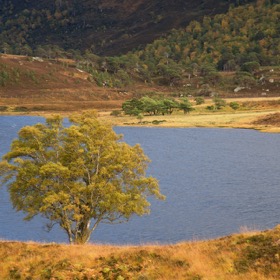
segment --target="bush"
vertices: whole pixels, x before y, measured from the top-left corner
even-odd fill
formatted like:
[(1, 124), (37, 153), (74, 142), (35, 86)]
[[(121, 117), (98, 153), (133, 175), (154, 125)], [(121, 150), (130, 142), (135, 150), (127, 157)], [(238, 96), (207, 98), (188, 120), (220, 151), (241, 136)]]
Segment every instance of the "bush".
[(255, 86), (257, 82), (256, 81), (252, 74), (248, 72), (244, 71), (238, 71), (240, 72), (236, 72), (234, 79), (234, 83), (238, 85), (239, 86), (250, 87)]
[(226, 101), (220, 98), (221, 97), (216, 97), (213, 99), (214, 105), (215, 103), (215, 108), (219, 110), (226, 106)]
[(140, 113), (137, 115), (137, 119), (138, 119), (141, 124), (144, 117), (142, 113)]
[(113, 110), (110, 115), (113, 116), (117, 117), (121, 115), (121, 111), (119, 110)]
[(195, 98), (196, 105), (200, 105), (205, 103), (205, 99), (203, 97), (199, 96)]
[(2, 112), (7, 110), (9, 108), (6, 106), (0, 106), (0, 111), (2, 111)]
[(20, 107), (15, 107), (14, 111), (17, 112), (27, 112), (28, 110), (28, 108), (26, 107), (18, 106)]
[(209, 84), (203, 84), (201, 87), (201, 88), (197, 93), (198, 96), (210, 96), (212, 92), (212, 90), (210, 88)]
[(251, 73), (253, 73), (259, 70), (260, 66), (260, 64), (256, 61), (250, 61), (252, 62), (248, 62), (244, 63), (241, 67), (241, 70), (244, 71)]
[(0, 85), (4, 87), (5, 85), (6, 87), (8, 80), (9, 82), (10, 77), (8, 72), (4, 70), (3, 69), (0, 73)]
[(214, 111), (215, 107), (214, 105), (210, 105), (205, 108), (210, 111)]
[(240, 104), (237, 102), (232, 102), (228, 105), (234, 110), (236, 110), (240, 108)]

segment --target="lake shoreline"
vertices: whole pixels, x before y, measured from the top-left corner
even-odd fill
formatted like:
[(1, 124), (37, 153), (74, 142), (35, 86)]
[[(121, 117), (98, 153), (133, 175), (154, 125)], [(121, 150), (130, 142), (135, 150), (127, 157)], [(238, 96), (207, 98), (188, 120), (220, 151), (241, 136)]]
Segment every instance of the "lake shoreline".
[[(270, 125), (259, 125), (252, 123), (259, 118), (266, 115), (278, 113), (278, 110), (265, 110), (263, 111), (252, 111), (228, 113), (211, 113), (207, 114), (205, 113), (192, 113), (187, 115), (179, 114), (160, 116), (144, 116), (144, 119), (141, 123), (136, 117), (123, 115), (117, 117), (111, 116), (109, 111), (98, 111), (99, 118), (109, 123), (113, 126), (130, 127), (147, 127), (182, 128), (217, 128), (240, 129), (250, 129), (268, 133), (280, 133), (280, 126)], [(32, 112), (1, 112), (0, 116), (30, 116), (47, 117), (53, 115), (59, 114), (65, 117), (79, 112), (38, 112)]]

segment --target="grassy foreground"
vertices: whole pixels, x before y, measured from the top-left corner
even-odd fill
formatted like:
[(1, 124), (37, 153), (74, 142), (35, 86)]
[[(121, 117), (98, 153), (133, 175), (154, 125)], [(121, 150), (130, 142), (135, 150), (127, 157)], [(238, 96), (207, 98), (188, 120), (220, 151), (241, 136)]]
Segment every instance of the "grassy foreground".
[(280, 225), (273, 229), (262, 232), (250, 232), (232, 235), (214, 240), (181, 243), (173, 245), (114, 246), (100, 245), (72, 245), (27, 243), (0, 241), (0, 279), (130, 279), (189, 279), (193, 280), (206, 279), (224, 279), (228, 280), (235, 279), (253, 280), (258, 279), (280, 279)]

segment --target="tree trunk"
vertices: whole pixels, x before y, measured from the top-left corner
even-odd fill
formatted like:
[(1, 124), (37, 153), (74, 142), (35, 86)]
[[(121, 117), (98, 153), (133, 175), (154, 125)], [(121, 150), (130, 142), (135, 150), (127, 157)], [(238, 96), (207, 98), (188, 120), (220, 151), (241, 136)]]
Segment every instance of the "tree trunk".
[(82, 221), (78, 226), (74, 240), (74, 242), (72, 243), (79, 244), (84, 244), (88, 242), (90, 238), (91, 234), (90, 225), (90, 221), (86, 220), (88, 221)]

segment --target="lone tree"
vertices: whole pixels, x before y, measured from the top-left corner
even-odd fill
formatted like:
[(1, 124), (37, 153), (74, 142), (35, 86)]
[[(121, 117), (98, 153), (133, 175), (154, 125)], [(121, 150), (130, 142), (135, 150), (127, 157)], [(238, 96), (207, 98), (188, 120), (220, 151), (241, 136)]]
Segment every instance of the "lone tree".
[(160, 192), (157, 180), (152, 177), (146, 177), (145, 172), (149, 160), (139, 145), (131, 146), (121, 141), (121, 136), (116, 134), (111, 127), (100, 122), (92, 111), (78, 115), (70, 117), (71, 127), (63, 127), (62, 116), (54, 116), (46, 119), (46, 123), (23, 127), (18, 134), (18, 139), (14, 140), (11, 146), (11, 150), (4, 156), (0, 164), (1, 183), (7, 186), (13, 206), (18, 211), (22, 211), (27, 214), (25, 219), (29, 220), (38, 214), (49, 220), (48, 226), (50, 230), (54, 224), (58, 224), (67, 233), (70, 243), (82, 244), (88, 241), (92, 233), (100, 223), (126, 222), (134, 214), (141, 216), (149, 213), (149, 203), (146, 196), (152, 195), (159, 199), (164, 199)]

